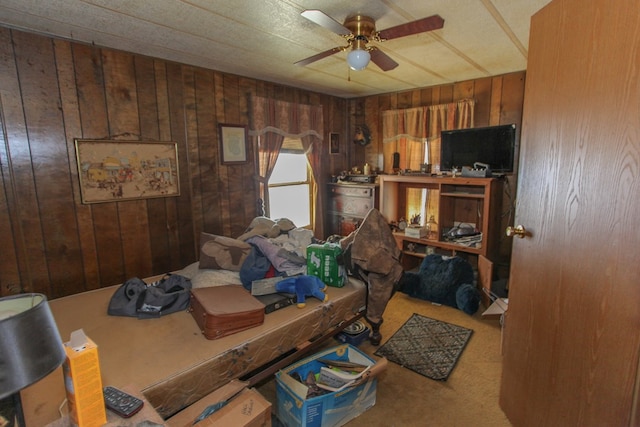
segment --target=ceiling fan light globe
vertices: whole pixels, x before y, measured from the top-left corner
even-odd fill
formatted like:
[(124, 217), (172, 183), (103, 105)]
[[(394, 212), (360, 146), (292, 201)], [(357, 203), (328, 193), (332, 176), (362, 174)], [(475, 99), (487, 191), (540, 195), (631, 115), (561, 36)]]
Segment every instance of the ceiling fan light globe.
[(361, 49), (353, 49), (348, 53), (347, 57), (347, 61), (351, 69), (355, 71), (359, 71), (366, 68), (370, 60), (370, 54), (368, 51)]

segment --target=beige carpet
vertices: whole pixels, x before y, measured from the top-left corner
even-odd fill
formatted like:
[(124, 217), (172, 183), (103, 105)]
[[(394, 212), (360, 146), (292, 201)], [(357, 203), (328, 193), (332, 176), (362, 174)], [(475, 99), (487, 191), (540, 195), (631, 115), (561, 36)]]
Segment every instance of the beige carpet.
[[(382, 327), (383, 343), (414, 313), (473, 329), (474, 333), (447, 381), (434, 381), (390, 362), (386, 371), (379, 379), (376, 405), (349, 423), (348, 427), (403, 427), (408, 426), (463, 427), (507, 427), (511, 426), (498, 404), (501, 369), (501, 333), (498, 320), (484, 320), (480, 315), (482, 309), (472, 317), (459, 310), (412, 298), (398, 292), (390, 302), (385, 314)], [(266, 398), (276, 405), (275, 384), (273, 380), (257, 387)], [(367, 341), (358, 348), (377, 360), (373, 354), (376, 349)], [(339, 344), (333, 340), (330, 345)]]

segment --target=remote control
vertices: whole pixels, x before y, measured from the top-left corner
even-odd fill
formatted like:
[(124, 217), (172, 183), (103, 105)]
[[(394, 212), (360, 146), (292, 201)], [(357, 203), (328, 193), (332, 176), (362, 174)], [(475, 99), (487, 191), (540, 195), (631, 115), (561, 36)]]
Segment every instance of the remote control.
[(105, 404), (107, 408), (123, 418), (128, 418), (140, 411), (144, 403), (142, 400), (114, 387), (106, 386), (103, 391)]

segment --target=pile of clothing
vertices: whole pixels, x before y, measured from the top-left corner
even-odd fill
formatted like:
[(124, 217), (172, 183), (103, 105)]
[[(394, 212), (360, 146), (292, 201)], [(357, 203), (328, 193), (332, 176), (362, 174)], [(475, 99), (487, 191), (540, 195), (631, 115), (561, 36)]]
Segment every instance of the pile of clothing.
[(250, 253), (243, 263), (240, 269), (240, 278), (243, 285), (246, 289), (250, 289), (253, 281), (270, 277), (281, 276), (285, 277), (306, 274), (306, 246), (318, 241), (314, 238), (312, 231), (304, 228), (297, 228), (293, 222), (286, 218), (273, 220), (262, 216), (253, 219), (246, 231), (236, 239), (244, 241), (252, 246)]

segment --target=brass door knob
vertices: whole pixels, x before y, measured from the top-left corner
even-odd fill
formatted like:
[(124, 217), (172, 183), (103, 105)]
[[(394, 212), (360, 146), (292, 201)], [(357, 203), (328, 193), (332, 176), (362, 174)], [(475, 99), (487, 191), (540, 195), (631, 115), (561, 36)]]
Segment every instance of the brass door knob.
[(509, 237), (513, 237), (524, 238), (527, 234), (527, 232), (523, 225), (518, 225), (514, 227), (510, 226), (509, 225), (506, 229), (506, 236)]

